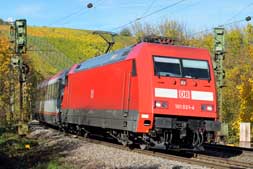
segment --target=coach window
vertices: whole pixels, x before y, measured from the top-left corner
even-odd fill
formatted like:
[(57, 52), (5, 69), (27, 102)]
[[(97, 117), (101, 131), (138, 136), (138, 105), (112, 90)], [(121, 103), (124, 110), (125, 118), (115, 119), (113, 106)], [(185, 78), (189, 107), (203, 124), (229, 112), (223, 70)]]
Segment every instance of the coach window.
[(47, 98), (47, 86), (44, 86), (43, 94), (44, 96), (44, 100), (48, 99)]
[(39, 95), (40, 101), (43, 101), (44, 99), (44, 87), (41, 87), (39, 90)]
[(55, 86), (54, 88), (55, 84), (52, 84), (52, 99), (54, 99), (54, 98)]
[(52, 99), (52, 85), (50, 85), (50, 90), (48, 91), (50, 91), (49, 95), (49, 99)]
[(49, 85), (49, 90), (48, 95), (49, 93), (48, 98), (50, 101), (51, 97), (51, 85)]
[(48, 86), (45, 86), (45, 100), (49, 99), (48, 98)]
[(47, 90), (47, 100), (51, 99), (50, 98), (50, 85), (48, 85)]
[(52, 84), (51, 87), (51, 99), (53, 99), (54, 88), (54, 84)]
[(58, 91), (57, 87), (59, 83), (58, 82), (54, 84), (54, 99), (58, 98), (57, 97), (57, 91)]
[(54, 95), (55, 87), (54, 88), (55, 84), (52, 84), (52, 99), (54, 99)]
[(48, 97), (49, 101), (51, 98), (51, 85), (49, 85), (49, 90), (48, 92), (49, 96), (48, 94), (49, 99)]
[(42, 96), (44, 101), (46, 99), (46, 95), (45, 90), (46, 90), (44, 86), (42, 89)]
[(55, 99), (55, 84), (54, 82), (53, 86), (52, 99)]
[(166, 76), (171, 77), (169, 76), (176, 77), (181, 77), (181, 71), (180, 64), (180, 60), (176, 58), (160, 57), (156, 57), (158, 56), (154, 57), (155, 74), (155, 75), (160, 76)]
[(46, 100), (46, 87), (44, 85), (43, 90), (43, 100)]

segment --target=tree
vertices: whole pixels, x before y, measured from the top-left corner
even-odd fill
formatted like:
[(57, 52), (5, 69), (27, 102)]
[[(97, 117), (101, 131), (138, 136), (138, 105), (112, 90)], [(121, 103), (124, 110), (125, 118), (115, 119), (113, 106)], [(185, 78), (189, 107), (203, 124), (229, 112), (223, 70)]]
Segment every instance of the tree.
[(8, 96), (9, 90), (8, 76), (9, 70), (10, 56), (8, 54), (8, 49), (9, 47), (7, 38), (1, 37), (0, 40), (0, 64), (1, 62), (0, 69), (0, 116), (2, 123), (5, 122), (6, 118), (9, 119), (9, 116), (7, 112), (9, 112), (8, 108), (10, 107), (8, 105), (9, 101), (9, 94)]
[(132, 25), (132, 29), (131, 27), (133, 33), (137, 40), (140, 40), (145, 34), (143, 27), (143, 25), (141, 23), (137, 22), (136, 22)]
[(161, 23), (157, 25), (153, 25), (148, 23), (140, 24), (142, 23), (137, 22), (132, 25), (132, 31), (135, 36), (137, 39), (141, 39), (143, 36), (152, 35), (165, 36), (177, 41), (181, 45), (186, 43), (187, 31), (185, 25), (181, 24), (176, 21), (170, 20), (167, 19), (167, 20), (162, 21)]
[(132, 36), (132, 34), (129, 28), (125, 28), (121, 30), (120, 33), (121, 36)]
[(0, 17), (0, 25), (8, 25), (8, 22), (6, 22), (2, 19)]
[(185, 36), (186, 32), (185, 25), (181, 24), (176, 21), (165, 19), (167, 20), (165, 20), (158, 25), (158, 30), (160, 35), (169, 37), (176, 40), (184, 41), (185, 40)]

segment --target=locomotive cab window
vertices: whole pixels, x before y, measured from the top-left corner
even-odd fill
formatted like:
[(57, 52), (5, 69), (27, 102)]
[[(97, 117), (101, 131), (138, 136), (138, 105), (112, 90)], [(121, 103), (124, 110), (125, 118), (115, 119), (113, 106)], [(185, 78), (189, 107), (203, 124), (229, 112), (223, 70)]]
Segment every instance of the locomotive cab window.
[(183, 59), (166, 57), (154, 56), (154, 67), (155, 75), (158, 76), (177, 77), (193, 78), (198, 79), (203, 79), (208, 80), (210, 79), (210, 75), (208, 61), (203, 60)]
[(191, 78), (204, 79), (209, 79), (209, 69), (208, 62), (206, 61), (197, 60), (193, 60), (183, 59), (182, 61), (183, 73), (183, 77)]
[(175, 58), (158, 57), (154, 57), (155, 74), (159, 76), (167, 76), (180, 77), (181, 75), (180, 60)]

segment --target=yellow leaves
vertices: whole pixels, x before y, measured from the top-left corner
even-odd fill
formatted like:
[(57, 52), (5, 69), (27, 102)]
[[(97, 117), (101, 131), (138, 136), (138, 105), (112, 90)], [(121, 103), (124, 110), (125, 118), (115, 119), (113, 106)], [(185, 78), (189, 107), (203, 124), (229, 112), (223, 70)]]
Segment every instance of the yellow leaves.
[(5, 25), (0, 25), (0, 30), (5, 31), (9, 31), (9, 26)]
[(248, 50), (249, 58), (252, 59), (253, 59), (253, 45), (251, 44), (249, 45), (248, 46)]
[(233, 124), (233, 128), (238, 131), (239, 129), (239, 123), (242, 122), (253, 122), (253, 78), (243, 75), (245, 76), (241, 76), (241, 80), (242, 80), (241, 84), (237, 86), (237, 88), (239, 91), (239, 97), (241, 102), (240, 107), (239, 115), (235, 122)]
[(0, 66), (0, 70), (1, 74), (7, 71), (8, 69), (9, 62), (10, 58), (10, 55), (8, 55), (8, 47), (9, 49), (8, 40), (5, 38), (1, 38), (0, 41), (0, 61), (1, 65)]
[[(8, 54), (9, 50), (8, 52), (9, 47), (8, 40), (6, 37), (1, 36), (0, 39), (0, 115), (3, 117), (4, 114), (9, 120), (9, 116), (6, 113), (9, 107), (8, 106), (8, 98), (9, 90), (8, 75), (9, 71), (10, 55)], [(4, 120), (5, 119), (0, 119), (0, 122)], [(2, 29), (1, 27), (0, 29)]]
[(93, 35), (93, 34), (83, 30), (78, 30), (63, 28), (57, 28), (39, 27), (28, 27), (28, 34), (31, 36), (41, 37), (48, 38), (58, 38), (69, 39), (73, 41), (80, 41), (99, 42), (103, 42), (103, 40), (96, 35)]
[(25, 144), (25, 149), (30, 150), (31, 147), (30, 144)]
[[(29, 54), (36, 71), (38, 72), (44, 77), (52, 76), (55, 73), (63, 69), (71, 66), (75, 63), (79, 63), (89, 58), (94, 56), (103, 54), (107, 46), (106, 42), (98, 35), (94, 35), (91, 31), (83, 30), (79, 30), (63, 28), (34, 27), (28, 27), (28, 41), (32, 47), (37, 50), (41, 50), (43, 52), (29, 52)], [(112, 50), (119, 49), (134, 43), (134, 37), (128, 37), (123, 39), (120, 37), (115, 37), (116, 43)]]

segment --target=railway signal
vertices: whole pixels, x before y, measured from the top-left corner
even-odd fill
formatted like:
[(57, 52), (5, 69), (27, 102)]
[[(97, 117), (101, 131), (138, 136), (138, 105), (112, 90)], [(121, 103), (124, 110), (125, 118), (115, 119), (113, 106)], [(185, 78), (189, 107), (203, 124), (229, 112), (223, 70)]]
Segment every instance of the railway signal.
[(225, 71), (223, 69), (223, 61), (225, 57), (225, 43), (224, 36), (225, 32), (224, 28), (220, 27), (218, 27), (214, 29), (215, 36), (214, 47), (214, 59), (216, 64), (215, 65), (215, 70), (217, 81), (217, 86), (219, 89), (223, 87), (223, 80), (225, 76)]
[(12, 43), (11, 48), (13, 54), (11, 60), (11, 73), (12, 75), (10, 85), (10, 95), (11, 93), (10, 102), (10, 111), (12, 115), (13, 116), (15, 112), (14, 108), (15, 100), (14, 95), (15, 85), (13, 77), (15, 68), (18, 68), (19, 74), (19, 84), (20, 90), (19, 99), (20, 103), (19, 104), (20, 108), (18, 118), (18, 133), (21, 135), (25, 135), (28, 131), (28, 127), (24, 122), (24, 116), (23, 103), (24, 97), (23, 99), (24, 91), (23, 87), (25, 84), (26, 80), (26, 76), (29, 71), (29, 69), (28, 65), (24, 64), (23, 61), (22, 55), (26, 53), (27, 51), (27, 23), (25, 19), (22, 19), (18, 20), (14, 21), (16, 22), (11, 23), (10, 30), (10, 42)]
[(222, 117), (223, 108), (222, 107), (222, 89), (224, 86), (225, 71), (223, 68), (223, 61), (225, 58), (225, 32), (224, 27), (217, 27), (215, 28), (214, 29), (214, 70), (216, 78), (216, 82), (218, 98), (217, 97), (218, 105), (219, 119), (221, 123), (221, 132), (219, 133), (221, 140), (223, 140), (222, 136), (223, 137), (228, 135), (228, 125), (224, 122), (222, 122), (223, 118)]
[(18, 54), (25, 54), (27, 50), (27, 31), (26, 20), (24, 19), (19, 19), (21, 20), (16, 20), (15, 23), (15, 52)]
[(221, 122), (222, 120), (222, 87), (224, 87), (224, 83), (223, 80), (225, 76), (225, 72), (223, 69), (223, 61), (225, 57), (225, 41), (224, 39), (225, 31), (223, 27), (216, 27), (218, 28), (214, 28), (214, 67), (216, 78), (216, 83), (218, 94), (218, 104), (219, 118)]

